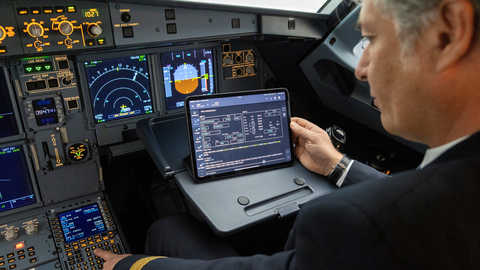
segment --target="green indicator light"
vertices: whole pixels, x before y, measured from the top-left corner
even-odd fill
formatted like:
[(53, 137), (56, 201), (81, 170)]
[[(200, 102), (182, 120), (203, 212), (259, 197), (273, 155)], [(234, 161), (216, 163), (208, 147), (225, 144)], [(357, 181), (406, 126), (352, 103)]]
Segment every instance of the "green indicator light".
[(26, 73), (28, 73), (32, 72), (33, 68), (34, 67), (26, 67), (25, 69)]
[(51, 70), (52, 66), (51, 64), (44, 64), (44, 69), (47, 70)]
[(35, 70), (37, 71), (41, 71), (42, 70), (42, 66), (35, 66)]

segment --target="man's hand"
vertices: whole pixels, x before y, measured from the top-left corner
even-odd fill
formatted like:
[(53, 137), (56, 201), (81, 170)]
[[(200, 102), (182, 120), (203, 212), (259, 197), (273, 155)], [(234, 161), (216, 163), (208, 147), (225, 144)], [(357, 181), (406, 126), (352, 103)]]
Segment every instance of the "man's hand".
[(325, 176), (329, 175), (344, 156), (334, 148), (332, 144), (329, 136), (325, 131), (314, 124), (304, 119), (293, 117), (290, 126), (293, 133), (293, 140), (296, 146), (295, 149), (295, 153), (297, 157), (303, 165), (305, 167), (309, 170)]
[(120, 255), (100, 249), (95, 249), (94, 252), (95, 255), (100, 257), (105, 261), (103, 265), (103, 269), (106, 270), (113, 270), (114, 266), (121, 260), (127, 257), (132, 255), (130, 254), (126, 254)]

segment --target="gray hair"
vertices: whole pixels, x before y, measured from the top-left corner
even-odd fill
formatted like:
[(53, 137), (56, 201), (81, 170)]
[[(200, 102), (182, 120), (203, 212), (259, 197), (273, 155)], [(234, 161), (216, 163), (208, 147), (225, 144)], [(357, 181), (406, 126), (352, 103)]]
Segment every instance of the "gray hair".
[[(381, 10), (386, 16), (390, 16), (393, 20), (397, 36), (401, 40), (403, 52), (408, 55), (413, 49), (421, 31), (427, 26), (439, 15), (435, 9), (442, 0), (369, 0)], [(479, 36), (478, 30), (479, 31), (480, 0), (469, 0), (473, 5), (475, 12), (475, 20), (476, 30), (475, 37)], [(360, 0), (355, 0), (356, 3), (363, 2)]]

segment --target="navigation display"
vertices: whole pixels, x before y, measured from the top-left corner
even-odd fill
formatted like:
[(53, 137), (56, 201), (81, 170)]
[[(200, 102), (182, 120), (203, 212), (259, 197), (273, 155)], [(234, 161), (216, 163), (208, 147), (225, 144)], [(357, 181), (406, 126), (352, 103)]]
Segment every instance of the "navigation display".
[(11, 100), (7, 86), (7, 82), (4, 75), (2, 67), (0, 69), (0, 138), (16, 135), (19, 133), (14, 113), (13, 112), (13, 108)]
[(165, 93), (167, 110), (184, 107), (184, 101), (186, 97), (193, 95), (208, 95), (214, 93), (215, 86), (214, 79), (214, 68), (213, 49), (201, 49), (173, 52), (161, 54), (161, 58)]
[(141, 115), (147, 114), (153, 112), (149, 75), (146, 55), (138, 55), (136, 56), (124, 57), (112, 59), (97, 60), (84, 62), (94, 117), (95, 123), (99, 123)]
[(32, 185), (28, 167), (26, 161), (26, 157), (22, 145), (15, 145), (6, 147), (0, 146), (0, 211), (1, 212), (36, 203), (36, 199)]
[(292, 151), (291, 134), (289, 127), (290, 116), (289, 116), (288, 93), (284, 88), (243, 93), (214, 95), (207, 97), (193, 97), (187, 98), (187, 117), (189, 125), (189, 133), (193, 167), (195, 179), (202, 181), (234, 174), (287, 165), (291, 165), (293, 160), (291, 155)]
[(65, 242), (69, 243), (80, 239), (89, 237), (107, 231), (102, 217), (97, 204), (91, 205), (80, 208), (66, 212), (58, 214), (58, 218), (60, 222), (64, 234)]

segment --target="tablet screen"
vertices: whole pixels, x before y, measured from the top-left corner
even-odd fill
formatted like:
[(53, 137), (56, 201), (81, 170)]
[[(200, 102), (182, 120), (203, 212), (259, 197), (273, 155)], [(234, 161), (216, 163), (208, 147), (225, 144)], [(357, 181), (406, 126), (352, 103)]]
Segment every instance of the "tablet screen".
[(290, 118), (288, 92), (285, 88), (203, 96), (197, 96), (186, 98), (186, 110), (193, 170), (192, 171), (193, 177), (198, 181), (204, 181), (249, 172), (292, 165), (293, 161), (292, 157), (293, 147), (291, 139), (291, 132), (289, 128)]

